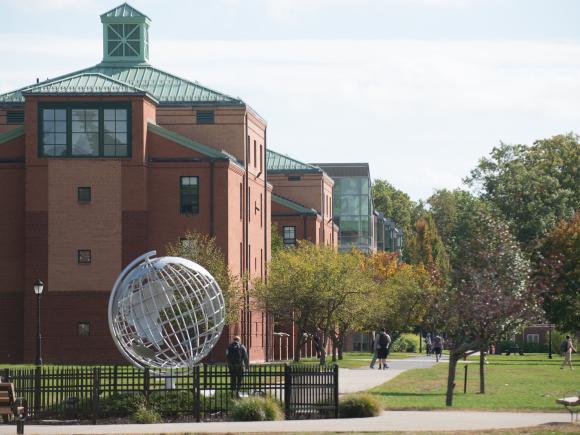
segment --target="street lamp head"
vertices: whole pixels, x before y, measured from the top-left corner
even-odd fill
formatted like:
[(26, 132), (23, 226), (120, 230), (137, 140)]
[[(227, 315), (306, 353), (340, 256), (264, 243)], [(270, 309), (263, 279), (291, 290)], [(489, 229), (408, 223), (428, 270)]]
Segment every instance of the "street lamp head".
[(44, 283), (39, 279), (37, 279), (34, 284), (34, 291), (36, 295), (41, 295), (43, 291), (44, 287)]

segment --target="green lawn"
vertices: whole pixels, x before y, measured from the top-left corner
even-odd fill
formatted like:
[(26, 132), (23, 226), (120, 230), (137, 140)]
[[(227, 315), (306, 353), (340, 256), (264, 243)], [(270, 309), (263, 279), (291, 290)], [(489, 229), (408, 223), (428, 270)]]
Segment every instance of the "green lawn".
[[(364, 367), (369, 365), (372, 358), (372, 354), (368, 352), (345, 352), (343, 355), (343, 359), (337, 361), (339, 367), (344, 368)], [(390, 353), (388, 359), (388, 360), (408, 358), (419, 354), (413, 353), (400, 353)], [(314, 363), (318, 362), (318, 358), (302, 358), (301, 363)], [(332, 362), (330, 354), (327, 358), (327, 362)]]
[[(495, 410), (521, 410), (564, 411), (563, 406), (555, 404), (555, 400), (569, 390), (580, 390), (580, 363), (575, 362), (576, 371), (568, 369), (560, 370), (561, 358), (556, 355), (550, 361), (545, 354), (528, 354), (523, 356), (511, 356), (497, 355), (489, 356), (486, 368), (486, 395), (479, 394), (479, 372), (478, 357), (472, 357), (468, 366), (468, 383), (467, 394), (463, 394), (464, 363), (458, 364), (454, 402), (454, 409)], [(409, 370), (396, 378), (369, 391), (380, 399), (387, 409), (445, 409), (445, 396), (448, 368), (448, 363), (440, 363), (432, 368)]]

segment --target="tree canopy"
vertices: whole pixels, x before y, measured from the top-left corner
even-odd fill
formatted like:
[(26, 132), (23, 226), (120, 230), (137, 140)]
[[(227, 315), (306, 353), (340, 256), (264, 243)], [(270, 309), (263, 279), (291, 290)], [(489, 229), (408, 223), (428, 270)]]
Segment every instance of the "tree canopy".
[(569, 218), (580, 207), (580, 146), (579, 137), (573, 133), (536, 141), (532, 146), (503, 144), (494, 148), (489, 157), (482, 158), (477, 166), (464, 181), (484, 198), (494, 204), (508, 220), (516, 237), (529, 250), (533, 250), (542, 237), (546, 234), (563, 218)]
[(562, 220), (547, 236), (542, 242), (537, 259), (536, 283), (544, 298), (543, 307), (550, 322), (556, 324), (562, 331), (580, 331), (580, 212), (578, 212), (569, 220)]

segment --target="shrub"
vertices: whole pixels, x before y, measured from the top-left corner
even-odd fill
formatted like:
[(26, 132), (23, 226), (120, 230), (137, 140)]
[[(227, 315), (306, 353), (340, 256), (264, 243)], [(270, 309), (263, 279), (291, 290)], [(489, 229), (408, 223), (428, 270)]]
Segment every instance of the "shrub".
[(164, 417), (176, 416), (180, 414), (188, 413), (192, 413), (194, 408), (194, 400), (193, 393), (190, 391), (180, 390), (182, 391), (175, 390), (171, 391), (160, 391), (152, 392), (149, 397), (149, 401), (150, 407)]
[(147, 409), (144, 405), (140, 405), (136, 411), (132, 415), (133, 420), (137, 423), (143, 424), (147, 424), (158, 423), (162, 421), (161, 417), (159, 413), (153, 409)]
[(253, 396), (251, 397), (237, 400), (233, 403), (231, 415), (234, 421), (264, 421), (281, 420), (283, 416), (282, 410), (278, 402), (271, 398), (265, 398)]
[(100, 399), (99, 404), (100, 417), (127, 417), (135, 413), (140, 407), (145, 405), (145, 397), (141, 394), (132, 394), (127, 393), (123, 394), (114, 394)]
[(348, 395), (341, 399), (339, 403), (339, 416), (342, 418), (350, 418), (371, 417), (379, 415), (381, 410), (380, 402), (373, 396), (367, 393), (358, 393), (354, 394)]
[(390, 349), (394, 352), (417, 352), (419, 345), (419, 338), (416, 334), (405, 333), (407, 334), (401, 334), (392, 344)]

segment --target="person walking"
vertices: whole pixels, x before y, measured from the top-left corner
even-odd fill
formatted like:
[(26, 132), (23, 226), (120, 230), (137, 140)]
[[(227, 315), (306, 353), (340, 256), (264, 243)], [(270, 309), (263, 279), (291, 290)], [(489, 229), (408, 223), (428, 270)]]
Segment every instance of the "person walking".
[(391, 343), (391, 339), (385, 330), (386, 329), (381, 329), (379, 335), (378, 344), (379, 342), (379, 347), (377, 351), (377, 355), (379, 360), (379, 370), (383, 369), (387, 369), (388, 367), (386, 360), (388, 355), (388, 350)]
[(562, 348), (564, 348), (565, 346), (564, 359), (559, 369), (563, 369), (566, 364), (568, 364), (571, 370), (574, 370), (574, 367), (572, 365), (572, 352), (576, 352), (577, 351), (573, 345), (572, 339), (571, 336), (566, 336), (566, 341), (562, 343)]
[(436, 362), (437, 362), (441, 359), (443, 347), (443, 339), (439, 334), (434, 337), (433, 342), (433, 354), (434, 352), (436, 358)]
[(226, 354), (230, 376), (230, 386), (234, 394), (239, 396), (239, 392), (241, 388), (244, 372), (249, 366), (249, 360), (247, 351), (244, 345), (242, 344), (239, 336), (235, 336), (233, 342), (227, 347)]
[(431, 354), (432, 350), (432, 345), (431, 334), (429, 333), (427, 333), (427, 335), (425, 339), (426, 354), (429, 355)]
[(377, 331), (374, 336), (374, 339), (372, 344), (373, 352), (373, 357), (370, 364), (370, 368), (373, 369), (375, 368), (375, 364), (378, 358), (379, 340), (380, 336), (380, 332)]

